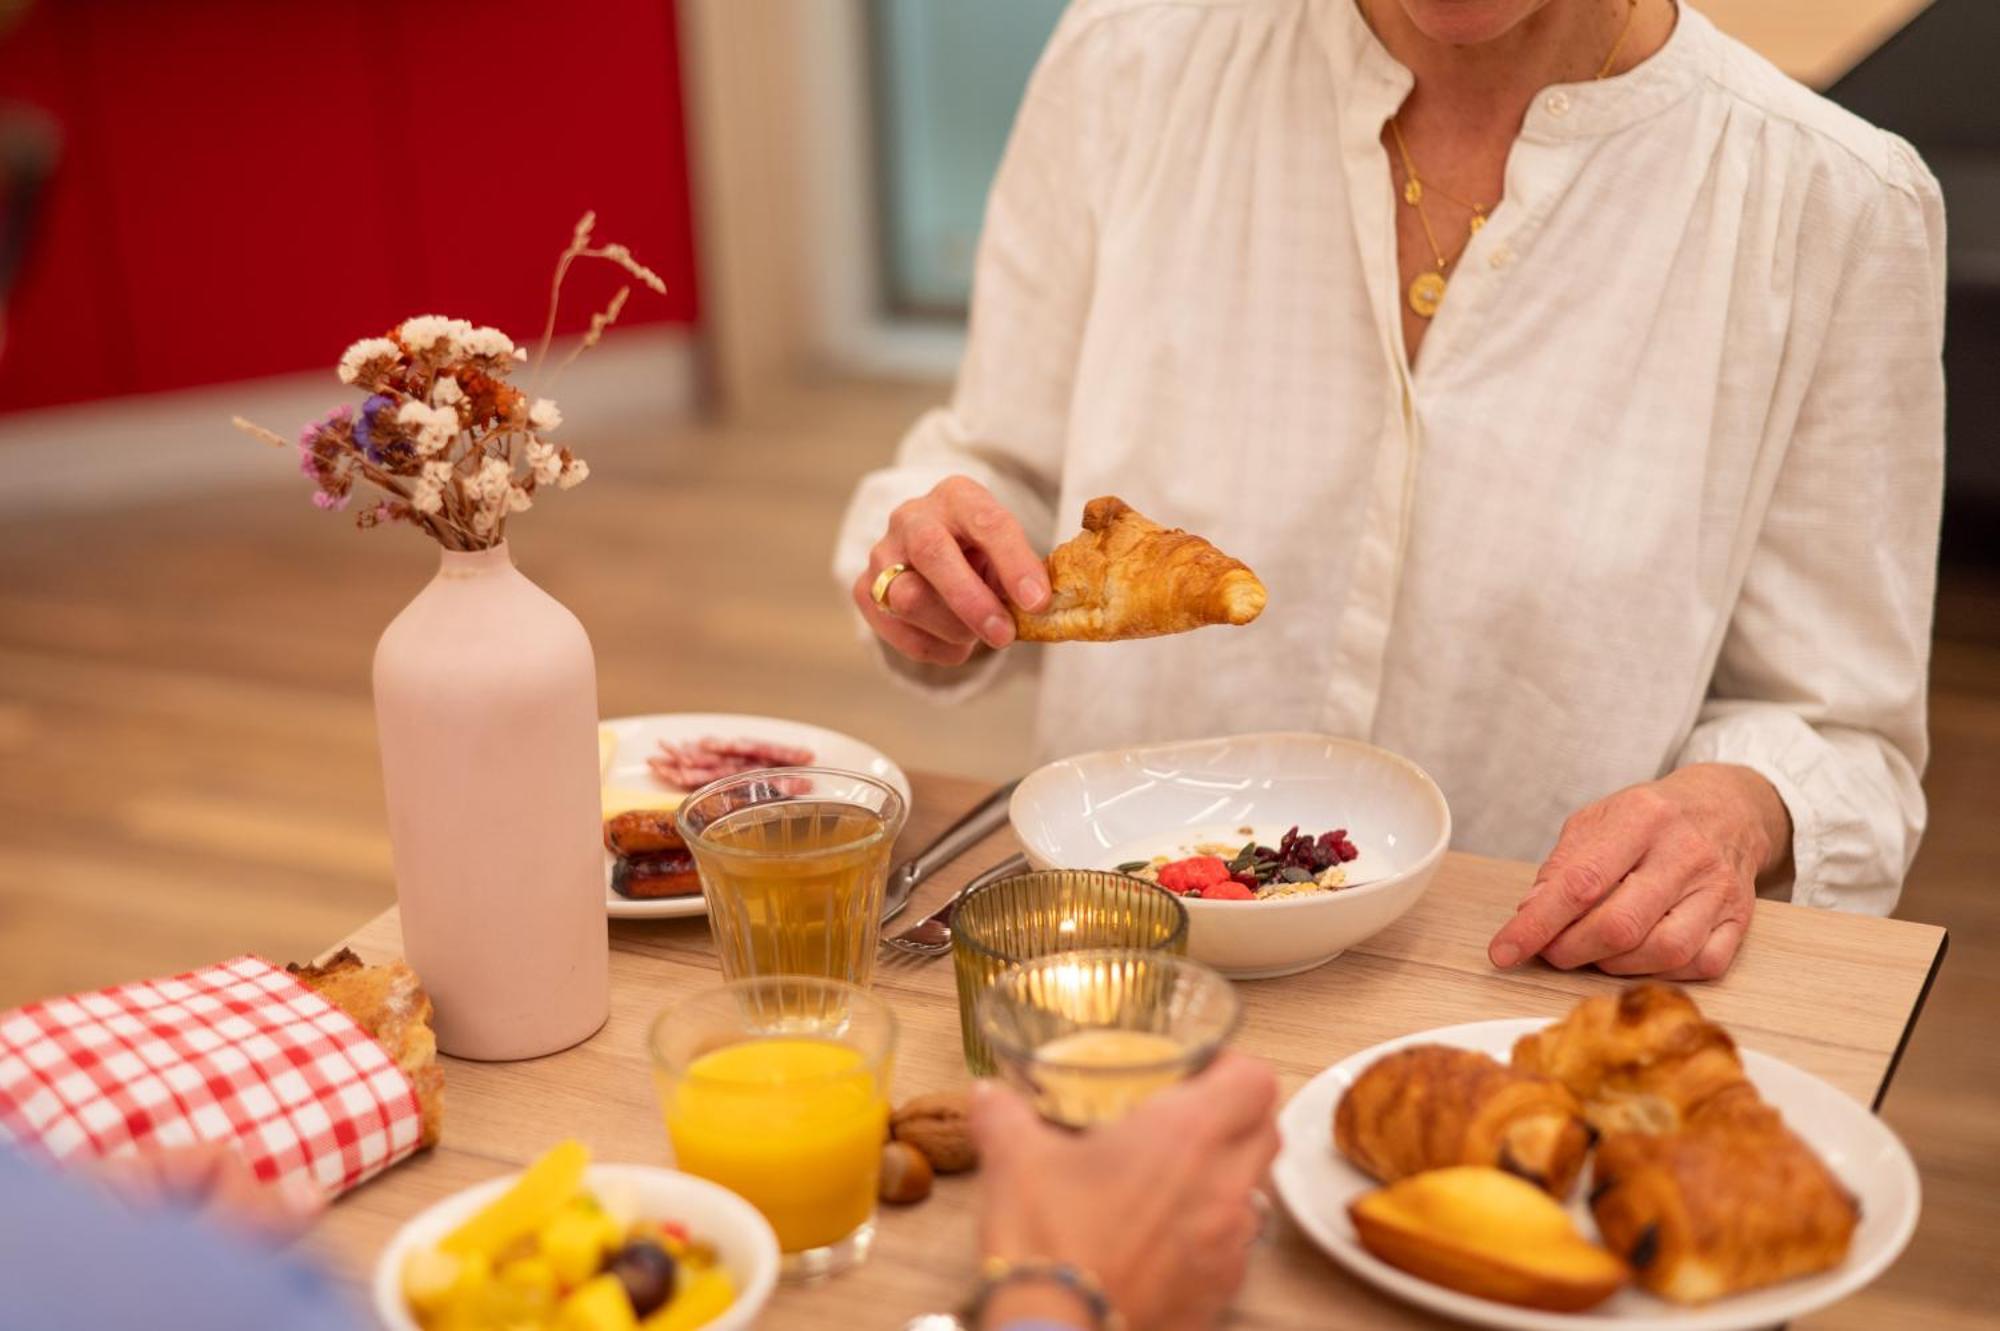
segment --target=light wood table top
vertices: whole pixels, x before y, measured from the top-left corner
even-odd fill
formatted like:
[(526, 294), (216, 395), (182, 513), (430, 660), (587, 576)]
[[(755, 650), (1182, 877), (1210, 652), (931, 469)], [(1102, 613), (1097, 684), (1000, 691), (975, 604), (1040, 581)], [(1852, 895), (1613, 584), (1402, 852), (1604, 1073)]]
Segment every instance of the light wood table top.
[[(662, 1006), (720, 979), (705, 920), (612, 923), (611, 1016), (603, 1031), (571, 1051), (519, 1064), (481, 1064), (447, 1060), (444, 1143), (337, 1202), (307, 1242), (358, 1284), (396, 1227), (427, 1204), (473, 1182), (517, 1168), (559, 1138), (580, 1137), (599, 1160), (670, 1163), (644, 1045), (646, 1026)], [(1431, 1027), (1497, 1017), (1560, 1016), (1580, 997), (1618, 987), (1610, 977), (1537, 968), (1502, 974), (1489, 967), (1483, 947), (1532, 880), (1528, 865), (1452, 854), (1417, 907), (1389, 929), (1316, 972), (1240, 985), (1245, 1015), (1235, 1046), (1275, 1064), (1287, 1094), (1334, 1061), (1377, 1042)], [(1790, 1060), (1871, 1105), (1878, 1102), (1946, 946), (1943, 929), (1761, 902), (1744, 950), (1728, 977), (1698, 990), (1704, 1011), (1729, 1027), (1744, 1045)], [(874, 1251), (864, 1268), (814, 1288), (779, 1290), (760, 1325), (776, 1328), (896, 1328), (916, 1314), (954, 1309), (971, 1283), (977, 1174), (943, 1179), (925, 1204), (882, 1212)], [(1367, 1328), (1442, 1325), (1348, 1277), (1286, 1221), (1254, 1259), (1234, 1324), (1272, 1328)], [(875, 988), (894, 1005), (902, 1025), (894, 1098), (966, 1085), (951, 962), (941, 959), (918, 965), (884, 962)], [(902, 847), (920, 847), (987, 792), (985, 784), (916, 773), (914, 809)], [(925, 885), (912, 905), (911, 919), (1014, 848), (1004, 829)], [(399, 921), (392, 909), (344, 940), (372, 962), (400, 955)]]

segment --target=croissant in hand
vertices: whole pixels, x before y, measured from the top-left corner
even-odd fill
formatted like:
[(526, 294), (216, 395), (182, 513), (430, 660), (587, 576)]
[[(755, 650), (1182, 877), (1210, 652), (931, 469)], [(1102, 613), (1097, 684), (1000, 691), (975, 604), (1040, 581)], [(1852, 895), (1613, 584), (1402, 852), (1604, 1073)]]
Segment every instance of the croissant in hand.
[(1482, 1053), (1441, 1045), (1418, 1045), (1391, 1053), (1369, 1066), (1340, 1100), (1333, 1121), (1337, 1148), (1358, 1167), (1384, 1183), (1429, 1170), (1461, 1165), (1495, 1166), (1524, 1177), (1559, 1199), (1569, 1193), (1592, 1140), (1574, 1097), (1556, 1080), (1519, 1072)]
[(1054, 549), (1047, 561), (1053, 597), (1042, 613), (1014, 612), (1018, 639), (1036, 642), (1118, 640), (1172, 634), (1216, 624), (1245, 625), (1259, 616), (1267, 600), (1266, 589), (1250, 569), (1200, 537), (1150, 521), (1114, 496), (1095, 498), (1085, 508), (1082, 534)]

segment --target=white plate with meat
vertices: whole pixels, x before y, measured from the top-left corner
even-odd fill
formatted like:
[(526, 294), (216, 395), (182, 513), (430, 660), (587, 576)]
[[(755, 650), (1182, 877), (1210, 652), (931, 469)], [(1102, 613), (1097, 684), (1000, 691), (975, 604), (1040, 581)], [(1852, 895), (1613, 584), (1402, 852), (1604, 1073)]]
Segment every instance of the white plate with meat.
[[(726, 776), (763, 767), (811, 765), (864, 773), (896, 789), (908, 805), (912, 789), (903, 770), (878, 749), (840, 732), (807, 723), (771, 717), (736, 714), (680, 713), (620, 717), (601, 723), (605, 817), (635, 809), (672, 809), (692, 790)], [(616, 859), (607, 848), (605, 862), (607, 914), (614, 918), (680, 918), (706, 914), (705, 901), (699, 891), (643, 899), (624, 895), (612, 887)]]

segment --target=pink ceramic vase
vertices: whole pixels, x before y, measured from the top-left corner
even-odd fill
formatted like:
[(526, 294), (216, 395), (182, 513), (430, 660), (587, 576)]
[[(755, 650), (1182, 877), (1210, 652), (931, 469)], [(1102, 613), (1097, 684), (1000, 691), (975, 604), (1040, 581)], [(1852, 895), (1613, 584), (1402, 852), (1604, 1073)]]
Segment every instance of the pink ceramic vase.
[(523, 1060), (582, 1042), (604, 1023), (608, 1010), (608, 945), (600, 832), (601, 808), (594, 659), (587, 635), (573, 614), (515, 570), (505, 543), (477, 553), (444, 551), (438, 574), (383, 632), (373, 663), (376, 711), (406, 957), (433, 999), (438, 1047), (457, 1058)]

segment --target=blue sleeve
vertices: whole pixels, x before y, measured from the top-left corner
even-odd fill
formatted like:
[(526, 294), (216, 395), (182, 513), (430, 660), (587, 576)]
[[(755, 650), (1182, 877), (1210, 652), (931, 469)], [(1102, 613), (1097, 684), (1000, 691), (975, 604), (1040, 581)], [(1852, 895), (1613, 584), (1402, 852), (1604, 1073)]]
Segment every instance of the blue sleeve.
[(0, 1143), (0, 1291), (4, 1291), (5, 1324), (47, 1331), (88, 1331), (113, 1326), (197, 1328), (208, 1331), (361, 1331), (368, 1324), (319, 1272), (291, 1255), (256, 1246), (174, 1208), (129, 1208), (89, 1182), (46, 1168)]

